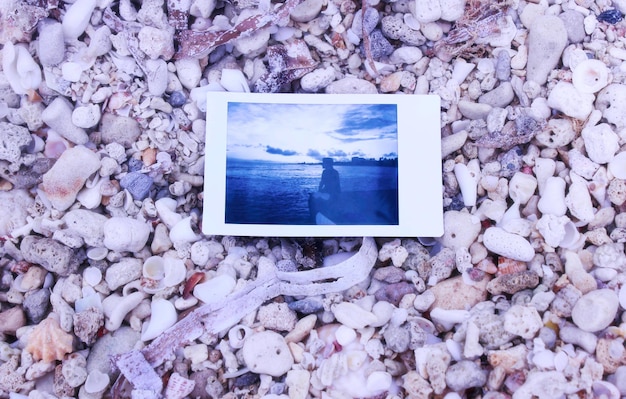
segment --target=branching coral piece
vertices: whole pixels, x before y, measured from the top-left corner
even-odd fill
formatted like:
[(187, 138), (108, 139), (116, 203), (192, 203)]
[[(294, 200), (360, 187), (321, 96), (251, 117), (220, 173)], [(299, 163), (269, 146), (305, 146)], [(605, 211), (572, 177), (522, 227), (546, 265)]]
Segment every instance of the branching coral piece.
[(286, 24), (285, 20), (289, 17), (289, 12), (303, 0), (286, 0), (284, 4), (275, 10), (271, 10), (267, 13), (252, 16), (244, 19), (232, 28), (224, 31), (204, 31), (182, 30), (178, 35), (178, 39), (180, 48), (173, 58), (201, 58), (207, 55), (215, 48), (220, 45), (228, 43), (239, 38), (251, 36), (259, 29), (272, 24), (281, 26)]
[(267, 49), (267, 55), (269, 67), (269, 72), (257, 80), (255, 87), (256, 91), (264, 93), (278, 92), (282, 86), (302, 77), (307, 73), (313, 70), (317, 63), (313, 59), (305, 42), (301, 40), (295, 40), (282, 45), (272, 46)]
[[(115, 356), (113, 360), (123, 376), (134, 385), (136, 394), (145, 397), (160, 397), (161, 385), (155, 385), (158, 374), (153, 370), (173, 358), (176, 349), (200, 337), (203, 333), (216, 334), (236, 324), (244, 317), (266, 301), (280, 295), (319, 295), (346, 290), (364, 280), (369, 274), (377, 259), (377, 248), (373, 238), (365, 237), (359, 250), (355, 255), (338, 265), (299, 272), (278, 272), (274, 264), (265, 258), (260, 258), (258, 266), (258, 278), (219, 302), (207, 304), (195, 310), (140, 351), (135, 351)], [(159, 372), (166, 372), (160, 368)]]
[[(366, 24), (362, 23), (363, 46), (367, 64), (368, 64), (370, 70), (374, 73), (373, 77), (377, 77), (378, 73), (371, 51), (371, 45), (369, 33), (367, 30)], [(364, 20), (367, 7), (368, 7), (367, 0), (362, 0), (362, 17)]]

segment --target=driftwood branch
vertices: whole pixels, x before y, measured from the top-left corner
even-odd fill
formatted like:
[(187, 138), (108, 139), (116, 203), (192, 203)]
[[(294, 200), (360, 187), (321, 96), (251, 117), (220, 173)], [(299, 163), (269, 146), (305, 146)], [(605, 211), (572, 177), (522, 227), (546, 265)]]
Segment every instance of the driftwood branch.
[(377, 259), (377, 248), (373, 238), (365, 236), (359, 251), (353, 256), (338, 265), (299, 272), (278, 272), (271, 261), (261, 257), (258, 266), (258, 278), (219, 302), (203, 305), (189, 314), (140, 351), (136, 350), (113, 357), (113, 361), (123, 376), (134, 386), (133, 397), (152, 398), (160, 398), (163, 389), (159, 375), (155, 369), (174, 357), (175, 350), (195, 340), (205, 333), (216, 335), (237, 324), (242, 318), (256, 309), (266, 301), (281, 295), (311, 296), (343, 291), (363, 281), (369, 274)]

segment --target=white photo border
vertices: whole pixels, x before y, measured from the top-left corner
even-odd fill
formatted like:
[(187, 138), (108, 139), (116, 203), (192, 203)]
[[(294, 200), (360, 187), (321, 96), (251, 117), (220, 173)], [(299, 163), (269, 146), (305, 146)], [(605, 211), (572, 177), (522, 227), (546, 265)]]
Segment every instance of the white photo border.
[[(440, 117), (440, 98), (435, 95), (414, 95), (284, 94), (239, 93), (227, 92), (208, 92), (207, 97), (203, 213), (202, 230), (205, 235), (221, 235), (275, 237), (330, 237), (353, 236), (398, 237), (440, 237), (443, 233), (443, 216)], [(226, 200), (226, 161), (228, 114), (228, 103), (307, 104), (397, 104), (398, 146), (398, 197), (399, 225), (301, 225), (267, 224), (234, 224), (225, 222)]]

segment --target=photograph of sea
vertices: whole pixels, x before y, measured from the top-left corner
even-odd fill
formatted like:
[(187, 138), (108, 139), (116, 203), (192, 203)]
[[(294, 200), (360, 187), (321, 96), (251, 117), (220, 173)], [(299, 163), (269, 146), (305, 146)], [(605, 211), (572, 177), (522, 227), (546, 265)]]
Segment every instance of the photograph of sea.
[(398, 161), (397, 104), (277, 104), (234, 102), (228, 104), (226, 158), (225, 224), (271, 224), (294, 225), (329, 224), (346, 225), (395, 225), (399, 224), (398, 205)]

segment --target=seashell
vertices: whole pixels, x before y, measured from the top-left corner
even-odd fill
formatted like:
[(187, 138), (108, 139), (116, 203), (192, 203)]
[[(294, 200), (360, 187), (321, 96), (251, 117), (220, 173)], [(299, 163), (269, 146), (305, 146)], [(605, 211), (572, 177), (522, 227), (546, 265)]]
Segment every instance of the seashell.
[(107, 248), (101, 247), (94, 247), (96, 248), (91, 248), (87, 250), (86, 254), (88, 258), (92, 260), (96, 260), (96, 261), (105, 259), (109, 252)]
[(66, 39), (77, 39), (85, 30), (90, 20), (92, 13), (96, 6), (96, 0), (77, 0), (67, 10), (63, 18), (62, 23), (63, 32)]
[(526, 262), (524, 262), (504, 257), (498, 257), (498, 263), (496, 276), (507, 274), (512, 274), (523, 271), (527, 270), (527, 266)]
[(162, 298), (152, 299), (151, 308), (151, 317), (148, 322), (143, 325), (141, 337), (141, 341), (148, 341), (154, 339), (176, 323), (178, 315), (174, 305), (168, 300)]
[(241, 70), (235, 69), (223, 69), (221, 72), (220, 84), (226, 91), (233, 92), (251, 92), (247, 81)]
[(221, 274), (206, 281), (206, 282), (196, 285), (193, 291), (193, 295), (200, 300), (206, 303), (214, 303), (222, 300), (235, 289), (236, 282), (234, 278), (226, 274)]
[(109, 386), (110, 380), (108, 374), (102, 372), (97, 369), (93, 369), (87, 376), (84, 386), (85, 391), (91, 394), (102, 393)]
[(564, 179), (560, 177), (549, 177), (546, 181), (544, 189), (537, 205), (539, 210), (543, 214), (549, 214), (555, 216), (561, 216), (565, 215), (567, 208), (565, 201), (565, 189), (566, 183)]
[[(467, 77), (476, 66), (475, 64), (466, 62), (466, 61), (460, 58), (455, 61), (452, 74), (452, 79), (454, 80), (459, 84), (463, 83)], [(409, 13), (405, 15), (410, 15)]]
[(33, 358), (37, 361), (41, 360), (46, 363), (58, 360), (63, 360), (65, 354), (72, 352), (73, 348), (72, 344), (73, 340), (73, 336), (62, 330), (56, 318), (50, 316), (39, 323), (28, 336), (28, 342), (25, 348), (26, 351), (32, 354)]
[(159, 256), (151, 256), (144, 261), (143, 266), (143, 276), (150, 279), (155, 280), (162, 280), (165, 275), (165, 268), (163, 258)]
[(242, 348), (247, 337), (248, 337), (252, 334), (252, 330), (248, 327), (244, 325), (239, 324), (231, 328), (228, 333), (229, 343), (230, 347), (234, 349), (238, 349)]
[(476, 205), (477, 195), (477, 183), (478, 185), (477, 175), (472, 173), (466, 165), (461, 163), (457, 163), (454, 168), (454, 172), (460, 188), (463, 197), (464, 205), (471, 207)]
[(613, 384), (609, 382), (600, 380), (595, 380), (597, 381), (593, 381), (592, 386), (593, 398), (615, 399), (619, 399), (621, 396), (620, 392), (617, 387)]
[(92, 267), (87, 267), (83, 272), (83, 281), (87, 284), (91, 286), (95, 286), (101, 282), (102, 280), (102, 272), (96, 267), (90, 266)]
[(608, 85), (611, 79), (608, 67), (601, 61), (593, 59), (588, 59), (579, 63), (574, 69), (572, 75), (572, 83), (577, 90), (583, 93), (596, 93)]
[(615, 177), (619, 179), (626, 179), (626, 152), (620, 152), (611, 159), (608, 163), (608, 171)]
[(165, 197), (155, 201), (155, 206), (159, 217), (164, 224), (170, 229), (180, 221), (182, 220), (182, 216), (176, 212), (177, 202), (171, 198)]
[(85, 187), (78, 193), (76, 198), (81, 204), (84, 208), (89, 209), (93, 209), (97, 207), (101, 204), (102, 196), (100, 187), (107, 181), (96, 177), (91, 183), (87, 182)]
[(186, 276), (187, 270), (184, 261), (180, 259), (170, 256), (164, 256), (164, 269), (163, 284), (167, 287), (172, 287), (177, 285), (184, 281)]
[(11, 87), (16, 94), (25, 94), (30, 90), (37, 89), (42, 81), (41, 70), (37, 63), (33, 59), (25, 45), (15, 45), (10, 41), (5, 43), (2, 52), (2, 65), (4, 73)]
[(91, 287), (87, 286), (82, 288), (82, 298), (76, 300), (74, 304), (75, 312), (79, 313), (86, 310), (90, 308), (96, 308), (102, 311), (102, 301), (99, 293), (98, 293)]
[(201, 239), (202, 235), (196, 232), (196, 231), (192, 225), (192, 216), (183, 219), (177, 223), (171, 228), (169, 236), (170, 240), (175, 244), (183, 244), (195, 242)]
[(194, 389), (196, 382), (193, 380), (188, 379), (175, 372), (170, 375), (164, 395), (165, 399), (182, 399), (188, 397), (189, 395)]
[(125, 296), (121, 296), (118, 294), (113, 294), (104, 299), (102, 303), (103, 310), (106, 317), (105, 328), (110, 331), (117, 330), (121, 325), (124, 319), (128, 313), (138, 306), (145, 297), (145, 293), (140, 291), (136, 291)]

